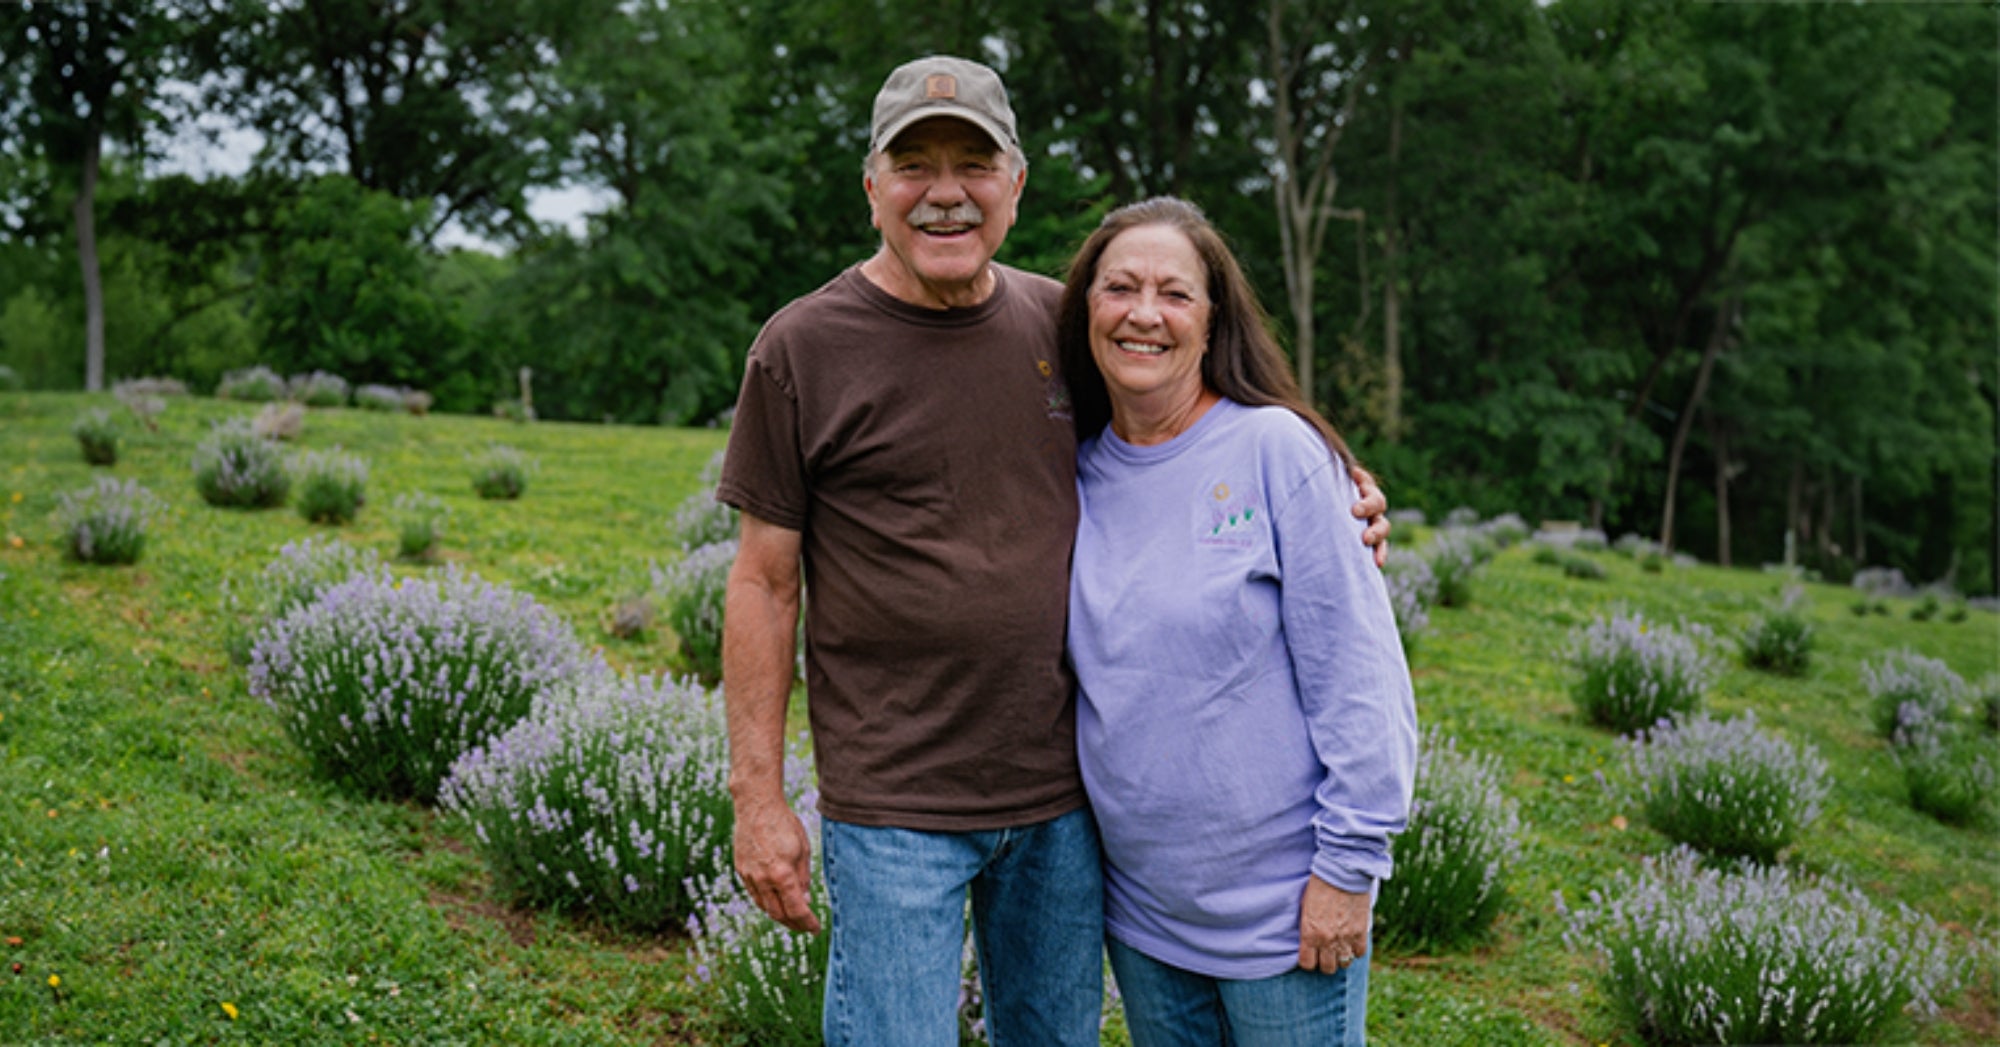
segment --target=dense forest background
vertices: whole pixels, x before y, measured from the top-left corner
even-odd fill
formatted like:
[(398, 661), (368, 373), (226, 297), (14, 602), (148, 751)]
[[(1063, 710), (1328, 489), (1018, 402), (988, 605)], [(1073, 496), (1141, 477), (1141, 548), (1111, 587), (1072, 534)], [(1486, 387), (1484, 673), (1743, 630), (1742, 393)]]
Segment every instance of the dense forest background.
[[(732, 402), (745, 350), (765, 316), (873, 249), (859, 178), (872, 92), (894, 64), (934, 50), (987, 60), (1007, 78), (1032, 164), (1027, 197), (1002, 260), (1053, 274), (1106, 208), (1159, 192), (1192, 197), (1234, 238), (1308, 387), (1385, 479), (1394, 504), (1442, 513), (1458, 505), (1639, 533), (1726, 565), (1796, 559), (1835, 578), (1877, 563), (1978, 594), (2000, 589), (1997, 306), (2000, 9), (1989, 3), (1703, 3), (1684, 0), (1094, 0), (138, 0), (0, 4), (0, 362), (29, 388), (98, 388), (119, 377), (174, 376), (205, 392), (226, 371), (255, 364), (428, 389), (444, 411), (486, 411), (530, 367), (540, 417), (678, 425), (707, 423)], [(170, 174), (168, 144), (195, 128), (249, 131), (262, 146), (241, 176)], [(586, 186), (603, 202), (580, 235), (529, 216), (535, 192)], [(448, 246), (475, 236), (500, 252)]]

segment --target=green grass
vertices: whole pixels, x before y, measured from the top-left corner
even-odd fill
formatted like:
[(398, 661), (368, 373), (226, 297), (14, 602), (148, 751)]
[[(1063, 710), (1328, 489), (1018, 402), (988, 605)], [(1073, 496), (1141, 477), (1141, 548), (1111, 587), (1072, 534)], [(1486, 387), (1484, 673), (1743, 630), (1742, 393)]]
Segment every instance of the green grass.
[[(312, 778), (271, 711), (247, 697), (243, 672), (227, 659), (224, 581), (257, 572), (283, 542), (330, 531), (393, 558), (397, 540), (390, 504), (402, 492), (430, 492), (453, 514), (440, 559), (528, 592), (564, 615), (617, 665), (656, 670), (671, 664), (671, 635), (620, 641), (608, 632), (611, 606), (646, 583), (648, 561), (670, 556), (664, 524), (723, 438), (720, 433), (313, 410), (300, 446), (345, 448), (369, 460), (368, 506), (344, 528), (309, 524), (289, 510), (215, 510), (197, 498), (187, 459), (210, 422), (251, 409), (209, 400), (172, 400), (157, 433), (132, 426), (112, 475), (137, 478), (167, 502), (137, 567), (107, 568), (64, 562), (50, 516), (58, 495), (108, 471), (87, 466), (67, 428), (79, 410), (110, 398), (0, 392), (0, 1041), (19, 1042), (743, 1043), (689, 984), (684, 940), (619, 935), (574, 918), (511, 910), (498, 903), (461, 826), (414, 807), (348, 800)], [(1371, 1034), (1376, 1044), (1634, 1044), (1594, 985), (1590, 961), (1565, 947), (1554, 894), (1573, 902), (1667, 844), (1609, 796), (1595, 776), (1615, 764), (1616, 742), (1575, 713), (1562, 649), (1571, 629), (1616, 606), (1705, 622), (1726, 636), (1749, 622), (1781, 588), (1775, 576), (1702, 567), (1647, 574), (1630, 558), (1604, 552), (1605, 581), (1575, 581), (1514, 548), (1484, 569), (1469, 608), (1438, 608), (1414, 659), (1420, 720), (1457, 734), (1462, 749), (1498, 753), (1529, 830), (1526, 852), (1509, 878), (1510, 906), (1484, 944), (1444, 956), (1378, 956), (1371, 995)], [(1981, 611), (1960, 622), (1849, 614), (1850, 592), (1808, 586), (1819, 643), (1805, 676), (1780, 679), (1730, 665), (1707, 702), (1720, 715), (1755, 709), (1765, 727), (1814, 744), (1834, 769), (1834, 795), (1789, 859), (1932, 915), (1968, 944), (1993, 945), (2000, 864), (1992, 828), (1948, 828), (1909, 808), (1894, 760), (1869, 728), (1858, 668), (1864, 659), (1907, 645), (1974, 679), (1997, 668), (2000, 620)], [(1956, 1046), (1995, 1037), (1995, 963), (1986, 952), (1975, 983), (1940, 1019), (1895, 1030), (1906, 1041)], [(481, 500), (472, 490), (469, 456), (498, 441), (537, 459), (535, 479), (519, 502)]]

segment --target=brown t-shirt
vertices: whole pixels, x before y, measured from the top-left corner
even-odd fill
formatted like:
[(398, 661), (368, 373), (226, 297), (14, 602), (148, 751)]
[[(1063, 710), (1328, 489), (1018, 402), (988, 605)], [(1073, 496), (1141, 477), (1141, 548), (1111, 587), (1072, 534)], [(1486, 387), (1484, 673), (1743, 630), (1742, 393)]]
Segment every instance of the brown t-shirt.
[(1028, 824), (1080, 809), (1085, 801), (1074, 744), (1074, 680), (1063, 658), (1069, 562), (1076, 520), (1075, 445), (1067, 393), (1057, 370), (1053, 318), (1061, 287), (1049, 279), (997, 265), (997, 289), (977, 307), (933, 311), (896, 300), (853, 268), (773, 316), (750, 351), (717, 498), (763, 520), (801, 532), (806, 593), (807, 681), (822, 814), (855, 824), (964, 832)]

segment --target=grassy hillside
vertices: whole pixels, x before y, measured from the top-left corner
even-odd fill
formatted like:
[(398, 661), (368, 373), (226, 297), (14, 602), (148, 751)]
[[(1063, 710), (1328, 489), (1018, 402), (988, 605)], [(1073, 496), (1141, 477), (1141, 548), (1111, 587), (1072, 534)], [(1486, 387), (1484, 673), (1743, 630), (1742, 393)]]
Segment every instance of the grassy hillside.
[[(511, 910), (497, 902), (462, 827), (418, 808), (345, 799), (311, 778), (271, 712), (246, 694), (244, 674), (223, 652), (229, 622), (225, 586), (257, 572), (284, 542), (327, 531), (285, 510), (214, 510), (195, 496), (188, 457), (211, 421), (251, 409), (204, 400), (174, 400), (153, 434), (127, 419), (123, 458), (109, 471), (86, 466), (68, 429), (78, 411), (110, 397), (0, 393), (0, 963), (0, 1041), (737, 1044), (689, 981), (684, 942), (613, 934), (576, 919)], [(1600, 554), (1608, 579), (1576, 581), (1514, 549), (1485, 568), (1468, 609), (1437, 609), (1413, 656), (1421, 721), (1445, 726), (1465, 749), (1499, 754), (1529, 827), (1528, 848), (1508, 879), (1512, 902), (1490, 942), (1461, 954), (1377, 959), (1370, 1027), (1379, 1044), (1628, 1044), (1592, 981), (1590, 962), (1563, 944), (1555, 892), (1574, 902), (1666, 843), (1612, 800), (1597, 775), (1616, 760), (1617, 742), (1573, 712), (1562, 653), (1571, 629), (1618, 605), (1703, 622), (1728, 636), (1779, 590), (1772, 575), (1694, 567), (1651, 576), (1617, 553)], [(428, 491), (451, 506), (445, 559), (531, 594), (560, 612), (619, 666), (665, 668), (673, 638), (614, 639), (607, 630), (610, 606), (644, 584), (648, 561), (668, 556), (663, 524), (722, 440), (719, 433), (328, 411), (312, 412), (300, 445), (354, 450), (370, 461), (369, 506), (340, 536), (390, 556), (396, 543), (385, 507), (402, 491)], [(2000, 619), (1916, 622), (1893, 600), (1888, 615), (1853, 616), (1846, 590), (1809, 587), (1821, 645), (1806, 677), (1787, 681), (1730, 667), (1708, 698), (1715, 712), (1755, 710), (1764, 725), (1817, 746), (1837, 778), (1828, 809), (1790, 858), (1945, 921), (1967, 944), (1992, 943), (2000, 870), (1992, 829), (1947, 828), (1908, 808), (1896, 764), (1869, 729), (1858, 668), (1864, 659), (1907, 645), (1975, 679), (2000, 667)], [(63, 561), (51, 515), (59, 495), (105, 472), (142, 481), (169, 504), (137, 567), (102, 569)], [(1999, 1036), (1991, 953), (1941, 1019), (1896, 1030), (1914, 1042), (1972, 1045)], [(492, 442), (515, 445), (540, 463), (521, 502), (483, 502), (472, 494), (466, 456)]]

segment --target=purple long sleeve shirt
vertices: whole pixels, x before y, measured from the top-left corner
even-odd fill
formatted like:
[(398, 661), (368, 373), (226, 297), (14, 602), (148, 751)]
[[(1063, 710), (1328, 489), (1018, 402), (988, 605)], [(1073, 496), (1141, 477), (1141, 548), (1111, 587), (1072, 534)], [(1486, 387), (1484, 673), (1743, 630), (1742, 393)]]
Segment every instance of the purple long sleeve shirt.
[(1084, 781), (1101, 829), (1106, 856), (1107, 933), (1160, 961), (1210, 976), (1241, 979), (1279, 975), (1296, 964), (1301, 896), (1309, 873), (1348, 891), (1368, 891), (1390, 874), (1389, 837), (1406, 824), (1417, 749), (1413, 691), (1385, 587), (1349, 508), (1359, 495), (1311, 427), (1285, 408), (1249, 408), (1224, 399), (1174, 440), (1154, 446), (1131, 446), (1108, 430), (1079, 450), (1080, 518), (1072, 572), (1068, 645), (1079, 680), (1078, 741)]

